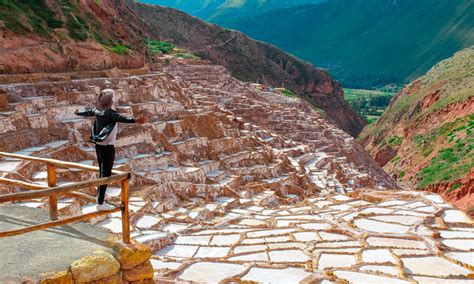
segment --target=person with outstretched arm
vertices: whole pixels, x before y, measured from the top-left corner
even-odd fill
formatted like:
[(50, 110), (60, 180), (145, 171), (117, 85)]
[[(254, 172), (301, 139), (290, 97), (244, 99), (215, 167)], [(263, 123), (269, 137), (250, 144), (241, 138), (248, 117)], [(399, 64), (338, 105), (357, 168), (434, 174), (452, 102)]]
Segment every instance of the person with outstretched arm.
[[(136, 118), (124, 116), (112, 108), (113, 104), (114, 90), (110, 89), (105, 89), (100, 92), (98, 99), (97, 107), (83, 110), (76, 110), (75, 114), (79, 116), (84, 116), (95, 117), (95, 121), (92, 126), (91, 133), (91, 142), (95, 143), (96, 152), (99, 169), (99, 177), (107, 177), (111, 176), (113, 166), (115, 157), (115, 150), (114, 146), (116, 141), (118, 123), (136, 123), (143, 124), (147, 122), (148, 120), (145, 116), (141, 115)], [(107, 185), (102, 185), (98, 187), (97, 208), (100, 211), (105, 211), (114, 209), (115, 207), (106, 203), (104, 204)]]

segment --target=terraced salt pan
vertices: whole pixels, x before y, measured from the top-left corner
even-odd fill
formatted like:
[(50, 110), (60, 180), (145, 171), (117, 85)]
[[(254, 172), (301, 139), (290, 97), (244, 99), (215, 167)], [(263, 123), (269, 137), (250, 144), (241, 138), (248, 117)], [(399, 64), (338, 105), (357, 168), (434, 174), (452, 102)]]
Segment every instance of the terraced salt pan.
[(319, 232), (319, 234), (324, 241), (339, 240), (348, 240), (349, 238), (349, 237), (345, 235), (332, 233), (326, 232)]
[(298, 226), (304, 229), (315, 230), (323, 230), (331, 228), (331, 225), (326, 223), (306, 223), (298, 225)]
[(121, 188), (119, 187), (110, 187), (110, 185), (107, 189), (106, 194), (108, 196), (115, 197), (119, 197), (121, 193)]
[(284, 262), (282, 263), (291, 262), (305, 262), (308, 260), (308, 256), (299, 250), (273, 250), (268, 253), (271, 261), (274, 262)]
[(234, 254), (246, 253), (248, 252), (263, 251), (267, 248), (266, 247), (265, 245), (250, 245), (246, 246), (236, 246), (234, 249)]
[(244, 261), (249, 262), (258, 261), (262, 261), (267, 262), (268, 260), (267, 254), (265, 252), (261, 252), (261, 253), (248, 254), (236, 256), (230, 258), (227, 260), (234, 261)]
[(341, 279), (349, 281), (349, 283), (358, 284), (378, 283), (389, 284), (411, 284), (411, 282), (405, 280), (393, 278), (389, 277), (363, 273), (347, 271), (337, 270), (339, 271), (334, 271), (334, 275)]
[(213, 236), (211, 243), (210, 242), (211, 245), (226, 246), (232, 245), (236, 243), (240, 240), (240, 235), (236, 235), (217, 235)]
[(251, 281), (261, 283), (279, 283), (283, 284), (292, 283), (298, 283), (311, 274), (302, 269), (294, 268), (277, 269), (257, 268), (251, 268), (240, 280), (247, 281)]
[(230, 250), (230, 248), (228, 247), (207, 247), (201, 246), (198, 250), (196, 255), (193, 257), (198, 258), (222, 258), (226, 256)]
[(391, 215), (390, 215), (385, 215), (387, 216), (372, 216), (369, 218), (374, 219), (380, 221), (398, 223), (404, 225), (413, 225), (423, 220), (423, 218), (414, 216)]
[(297, 248), (304, 249), (306, 246), (302, 243), (290, 242), (286, 242), (288, 243), (269, 243), (268, 245), (269, 249), (278, 249), (293, 248)]
[(442, 243), (449, 247), (456, 249), (465, 251), (474, 249), (474, 239), (444, 239), (446, 240), (442, 240)]
[(166, 262), (154, 259), (152, 259), (150, 260), (154, 270), (170, 269), (173, 270), (177, 269), (183, 264), (176, 262)]
[(463, 212), (459, 210), (447, 210), (443, 213), (442, 217), (445, 222), (454, 223), (472, 223), (472, 220)]
[(463, 267), (449, 261), (443, 258), (434, 256), (429, 256), (427, 257), (423, 257), (403, 258), (401, 259), (403, 263), (406, 272), (412, 274), (431, 276), (442, 276), (446, 277), (451, 276), (468, 275), (471, 271)]
[(370, 246), (377, 247), (383, 247), (404, 248), (425, 249), (426, 249), (426, 245), (425, 243), (421, 241), (411, 240), (392, 238), (372, 237), (368, 237), (370, 238), (367, 238), (367, 242)]
[(298, 233), (294, 233), (293, 235), (297, 241), (306, 242), (310, 241), (319, 240), (319, 238), (316, 233), (312, 232), (296, 232)]
[(175, 257), (180, 257), (189, 258), (193, 256), (196, 252), (198, 248), (198, 246), (178, 245), (170, 245), (172, 246), (168, 246), (163, 249), (158, 253), (159, 255)]
[(153, 226), (159, 222), (160, 220), (161, 219), (154, 216), (148, 215), (144, 215), (137, 221), (136, 226), (143, 229), (147, 229)]
[(247, 237), (252, 238), (264, 237), (269, 236), (281, 235), (285, 235), (290, 233), (296, 231), (295, 229), (278, 229), (274, 230), (264, 230), (260, 231), (250, 232), (247, 233)]
[(418, 282), (418, 284), (472, 284), (474, 281), (465, 279), (447, 279), (428, 277), (415, 276), (412, 278)]
[(470, 232), (454, 231), (439, 231), (442, 238), (467, 238), (474, 239), (474, 232)]
[(381, 233), (386, 233), (403, 234), (407, 233), (410, 228), (406, 226), (389, 223), (381, 222), (368, 219), (358, 219), (354, 221), (355, 225), (360, 228), (367, 231)]
[(356, 259), (355, 255), (334, 254), (330, 254), (324, 253), (320, 256), (318, 263), (318, 268), (319, 270), (323, 270), (326, 268), (333, 268), (350, 267), (355, 264), (356, 264)]
[(359, 241), (325, 241), (323, 242), (319, 242), (314, 246), (317, 248), (332, 248), (351, 247), (359, 247), (360, 245)]
[(177, 275), (178, 279), (189, 281), (207, 283), (217, 283), (225, 279), (241, 273), (246, 269), (244, 266), (237, 264), (224, 263), (212, 262), (199, 262), (190, 265)]
[(457, 260), (461, 262), (469, 265), (474, 266), (474, 252), (449, 252), (445, 254), (448, 257)]
[(385, 249), (375, 249), (371, 250), (364, 250), (362, 253), (362, 261), (366, 263), (383, 263), (385, 262), (396, 263), (396, 259), (391, 254), (389, 250)]
[(111, 219), (107, 219), (97, 224), (97, 226), (105, 228), (113, 232), (114, 233), (121, 233), (122, 231), (122, 224), (121, 219), (117, 218), (109, 218)]
[(396, 267), (391, 266), (371, 265), (365, 265), (360, 267), (360, 270), (368, 272), (379, 272), (392, 275), (394, 276), (398, 276), (399, 274), (399, 269)]
[(175, 241), (176, 244), (180, 244), (199, 245), (208, 245), (211, 239), (211, 236), (178, 236), (176, 240)]

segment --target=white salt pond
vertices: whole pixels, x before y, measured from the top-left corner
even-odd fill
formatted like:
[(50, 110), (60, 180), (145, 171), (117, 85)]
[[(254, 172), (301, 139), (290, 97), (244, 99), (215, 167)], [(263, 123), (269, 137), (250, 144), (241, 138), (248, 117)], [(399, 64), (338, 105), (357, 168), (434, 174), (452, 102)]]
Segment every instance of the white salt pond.
[(228, 253), (230, 249), (229, 247), (213, 247), (201, 246), (198, 250), (196, 255), (193, 257), (198, 258), (220, 258), (225, 257)]
[(190, 265), (177, 275), (178, 279), (189, 281), (197, 282), (212, 283), (217, 283), (225, 279), (233, 276), (243, 272), (246, 268), (244, 266), (237, 264), (224, 263), (210, 262), (199, 262)]
[(263, 251), (267, 248), (266, 247), (265, 245), (250, 245), (246, 246), (236, 246), (234, 249), (234, 254), (246, 253), (248, 252)]
[(212, 240), (210, 244), (213, 245), (223, 246), (227, 246), (235, 244), (240, 239), (240, 235), (234, 234), (236, 235), (217, 235), (213, 236)]
[(333, 268), (350, 267), (355, 264), (356, 264), (356, 259), (355, 255), (333, 254), (329, 254), (325, 253), (320, 256), (320, 258), (318, 264), (318, 268), (319, 270), (323, 270), (326, 268)]
[(410, 228), (406, 226), (389, 223), (381, 222), (368, 219), (358, 219), (354, 221), (355, 225), (360, 228), (367, 231), (382, 233), (386, 233), (403, 234), (407, 233), (409, 229)]
[(264, 252), (260, 252), (262, 253), (257, 253), (240, 255), (232, 257), (231, 257), (227, 260), (234, 261), (243, 261), (247, 262), (260, 261), (268, 261), (268, 258), (266, 253)]
[(390, 266), (372, 265), (365, 265), (360, 267), (360, 270), (370, 272), (379, 272), (393, 275), (394, 276), (398, 276), (399, 274), (399, 269), (396, 267)]
[(303, 253), (302, 251), (298, 250), (273, 250), (268, 253), (271, 261), (276, 262), (305, 262), (308, 260), (308, 256)]
[(434, 256), (429, 256), (425, 257), (415, 257), (409, 258), (409, 257), (401, 259), (403, 263), (406, 272), (412, 274), (431, 276), (453, 276), (466, 275), (472, 272), (470, 270), (458, 265), (443, 258)]
[(463, 212), (459, 210), (447, 210), (443, 213), (442, 217), (445, 222), (454, 223), (472, 223), (472, 220)]
[(248, 273), (243, 276), (240, 280), (247, 281), (251, 281), (261, 283), (279, 283), (283, 284), (292, 283), (297, 283), (301, 281), (305, 278), (310, 275), (310, 274), (302, 269), (294, 268), (277, 269), (257, 268), (251, 268)]
[(368, 263), (383, 263), (385, 262), (396, 263), (396, 259), (393, 256), (388, 249), (374, 249), (372, 250), (364, 250), (362, 253), (362, 261)]
[(154, 270), (169, 269), (174, 270), (179, 268), (182, 264), (177, 262), (165, 262), (160, 260), (152, 259), (150, 260)]
[(349, 283), (358, 284), (378, 283), (389, 284), (411, 284), (411, 282), (405, 280), (388, 277), (370, 274), (355, 272), (337, 270), (339, 271), (334, 271), (334, 275), (341, 279), (349, 281)]
[(178, 236), (175, 241), (176, 244), (180, 244), (199, 245), (208, 245), (210, 241), (212, 236)]
[(442, 240), (442, 243), (449, 247), (456, 249), (465, 251), (474, 249), (474, 239), (444, 239), (446, 240)]
[(109, 230), (114, 233), (121, 233), (122, 231), (122, 224), (121, 219), (117, 218), (109, 218), (111, 219), (107, 219), (97, 224), (97, 226), (105, 228)]
[(147, 229), (153, 226), (159, 222), (160, 220), (161, 219), (154, 216), (149, 215), (145, 215), (141, 217), (140, 218), (137, 222), (136, 225), (138, 228)]
[(198, 248), (198, 246), (178, 245), (172, 245), (162, 249), (158, 254), (161, 255), (165, 256), (180, 257), (189, 258), (193, 256), (196, 252)]
[(449, 252), (445, 254), (448, 257), (456, 260), (469, 265), (474, 266), (474, 252)]

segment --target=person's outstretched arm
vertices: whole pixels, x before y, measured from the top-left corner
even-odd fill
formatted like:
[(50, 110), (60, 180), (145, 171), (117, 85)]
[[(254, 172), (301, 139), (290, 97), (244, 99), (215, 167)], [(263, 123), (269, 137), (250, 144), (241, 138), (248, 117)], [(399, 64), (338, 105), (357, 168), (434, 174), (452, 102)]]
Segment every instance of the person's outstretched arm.
[(136, 118), (131, 117), (122, 115), (116, 112), (113, 112), (111, 117), (113, 121), (123, 123), (134, 123), (143, 124), (147, 122), (148, 120), (145, 116), (141, 115)]
[(93, 108), (90, 109), (80, 110), (79, 109), (74, 112), (76, 115), (81, 116), (94, 116), (95, 114), (95, 109)]

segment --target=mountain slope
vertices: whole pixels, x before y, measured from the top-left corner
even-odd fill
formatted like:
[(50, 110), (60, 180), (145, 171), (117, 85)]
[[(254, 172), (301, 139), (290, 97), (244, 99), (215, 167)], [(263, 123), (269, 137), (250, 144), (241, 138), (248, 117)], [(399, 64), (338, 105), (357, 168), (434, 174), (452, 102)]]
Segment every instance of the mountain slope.
[(193, 1), (177, 0), (141, 0), (142, 3), (152, 4), (175, 8), (186, 12), (201, 18), (218, 24), (227, 20), (239, 18), (251, 15), (255, 15), (275, 9), (286, 8), (306, 4), (319, 4), (328, 0), (241, 0), (237, 1), (233, 0), (197, 0)]
[(47, 0), (24, 1), (0, 0), (0, 9), (0, 74), (42, 72), (50, 72), (78, 70), (91, 70), (106, 69), (115, 67), (128, 68), (135, 68), (143, 66), (143, 57), (136, 50), (142, 50), (145, 46), (141, 38), (147, 34), (142, 28), (143, 24), (137, 16), (123, 1), (115, 0), (102, 0), (98, 2), (94, 0), (63, 0), (59, 1)]
[(417, 188), (436, 191), (455, 201), (461, 207), (466, 208), (472, 205), (474, 193), (474, 46), (455, 54), (452, 58), (443, 61), (436, 65), (425, 75), (414, 81), (404, 88), (391, 102), (389, 107), (378, 121), (365, 129), (361, 134), (365, 147), (379, 163), (390, 173), (402, 180), (414, 184)]
[(202, 58), (208, 59), (215, 63), (221, 64), (231, 71), (232, 75), (241, 80), (264, 83), (276, 86), (283, 86), (293, 91), (326, 112), (327, 116), (343, 129), (354, 136), (358, 134), (366, 123), (344, 100), (342, 88), (339, 83), (333, 80), (325, 70), (315, 68), (311, 65), (283, 52), (274, 46), (251, 39), (239, 32), (225, 29), (218, 26), (206, 23), (183, 12), (174, 9), (142, 4), (135, 4), (134, 8), (137, 12), (152, 28), (152, 32), (155, 37), (170, 41), (177, 45), (186, 49)]
[(474, 2), (469, 0), (331, 0), (318, 5), (307, 5), (274, 10), (263, 13), (248, 12), (247, 17), (228, 17), (208, 19), (223, 26), (241, 31), (253, 38), (271, 43), (317, 66), (321, 66), (329, 70), (331, 75), (348, 87), (369, 87), (380, 86), (390, 83), (406, 83), (422, 75), (439, 61), (451, 56), (457, 51), (474, 44)]
[[(327, 113), (328, 118), (355, 137), (363, 128), (365, 121), (345, 103), (340, 85), (329, 76), (327, 72), (295, 58), (270, 45), (252, 40), (240, 33), (226, 30), (214, 25), (209, 25), (187, 14), (168, 8), (156, 8), (136, 4), (132, 1), (120, 0), (48, 0), (28, 1), (0, 0), (0, 74), (102, 70), (118, 67), (123, 69), (132, 68), (140, 68), (153, 59), (145, 42), (149, 39), (166, 39), (201, 56), (223, 65), (230, 69), (234, 75), (240, 79), (253, 82), (257, 81), (275, 86), (284, 85)], [(141, 11), (139, 15), (132, 8)]]

